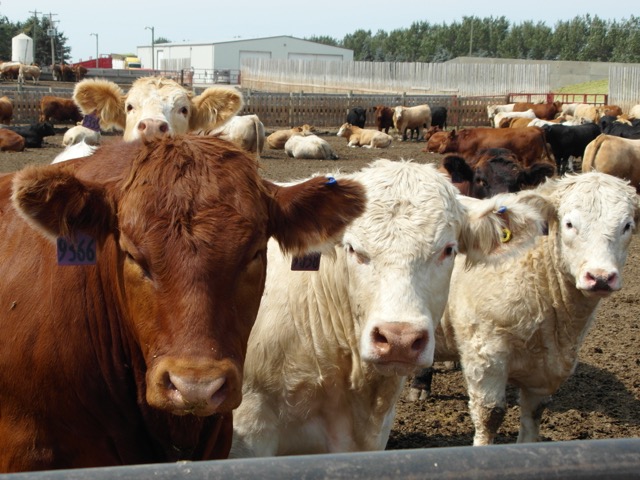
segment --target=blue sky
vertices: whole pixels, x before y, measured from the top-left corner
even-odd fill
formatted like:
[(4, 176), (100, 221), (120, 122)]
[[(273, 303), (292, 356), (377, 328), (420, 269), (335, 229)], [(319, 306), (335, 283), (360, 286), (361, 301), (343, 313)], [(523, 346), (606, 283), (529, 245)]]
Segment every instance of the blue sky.
[(99, 54), (136, 52), (136, 47), (151, 44), (151, 30), (144, 27), (154, 27), (155, 38), (164, 37), (173, 42), (212, 42), (237, 38), (255, 38), (282, 35), (289, 35), (300, 38), (324, 35), (339, 39), (359, 29), (371, 30), (373, 34), (380, 30), (388, 31), (409, 27), (414, 21), (426, 21), (432, 24), (460, 22), (464, 16), (487, 17), (503, 17), (516, 24), (525, 21), (543, 22), (552, 27), (559, 21), (566, 21), (587, 14), (609, 20), (627, 20), (633, 14), (630, 1), (608, 3), (601, 0), (516, 2), (512, 0), (486, 2), (462, 0), (439, 2), (398, 2), (377, 0), (342, 2), (304, 2), (251, 0), (212, 2), (189, 0), (124, 1), (120, 0), (98, 1), (0, 0), (0, 14), (13, 22), (24, 21), (37, 12), (38, 17), (51, 15), (59, 30), (68, 38), (73, 62), (96, 57), (96, 33)]

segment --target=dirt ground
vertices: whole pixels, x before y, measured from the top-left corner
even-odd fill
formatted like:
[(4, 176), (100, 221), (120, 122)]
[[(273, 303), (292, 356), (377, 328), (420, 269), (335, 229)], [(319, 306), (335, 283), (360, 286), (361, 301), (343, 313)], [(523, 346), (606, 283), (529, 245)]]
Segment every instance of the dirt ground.
[[(624, 284), (623, 289), (601, 302), (595, 325), (589, 333), (580, 353), (580, 362), (575, 373), (559, 390), (543, 415), (541, 435), (543, 441), (640, 437), (640, 243), (637, 237), (633, 240), (623, 276)], [(472, 445), (473, 429), (467, 407), (467, 396), (460, 371), (447, 369), (437, 364), (432, 396), (426, 401), (416, 404), (406, 401), (406, 392), (397, 404), (397, 414), (388, 447), (394, 449)], [(340, 159), (335, 161), (303, 160), (289, 159), (282, 150), (264, 150), (260, 161), (265, 177), (280, 181), (303, 178), (313, 173), (340, 170), (345, 172), (356, 171), (376, 158), (411, 159), (421, 162), (439, 161), (440, 155), (423, 153), (424, 142), (394, 142), (390, 148), (381, 150), (347, 148), (345, 139), (336, 137), (334, 129), (319, 132), (333, 147)], [(10, 172), (32, 163), (49, 163), (61, 149), (62, 129), (58, 135), (46, 138), (47, 142), (42, 149), (32, 149), (18, 153), (0, 152), (0, 172)], [(499, 432), (497, 443), (514, 443), (517, 437), (518, 425), (518, 410), (515, 392), (510, 390), (508, 396), (508, 409), (506, 418)], [(105, 136), (104, 141), (114, 141), (117, 137)]]

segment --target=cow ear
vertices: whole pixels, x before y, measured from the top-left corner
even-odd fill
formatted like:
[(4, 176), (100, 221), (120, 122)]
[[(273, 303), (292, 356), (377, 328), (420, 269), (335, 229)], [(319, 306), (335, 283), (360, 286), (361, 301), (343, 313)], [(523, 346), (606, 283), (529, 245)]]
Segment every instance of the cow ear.
[(72, 98), (81, 111), (84, 115), (97, 114), (100, 119), (100, 125), (102, 129), (108, 130), (114, 127), (124, 131), (126, 124), (126, 116), (124, 104), (125, 95), (121, 88), (113, 82), (101, 79), (85, 79), (76, 84)]
[(193, 110), (190, 119), (190, 131), (205, 130), (210, 130), (223, 124), (239, 112), (244, 105), (243, 97), (237, 89), (232, 87), (209, 87), (201, 95), (197, 96), (192, 99)]
[(523, 172), (521, 183), (523, 189), (535, 187), (543, 183), (548, 178), (553, 177), (556, 173), (556, 168), (552, 164), (544, 162), (536, 162)]
[(464, 158), (456, 155), (447, 155), (442, 161), (442, 167), (448, 172), (452, 182), (457, 183), (466, 181), (470, 182), (473, 181), (474, 172)]
[(281, 186), (266, 182), (272, 198), (269, 218), (270, 233), (279, 243), (282, 250), (297, 255), (312, 251), (321, 252), (333, 246), (340, 238), (347, 225), (364, 212), (366, 203), (365, 188), (359, 183), (351, 180), (320, 176), (298, 184)]
[(488, 199), (480, 200), (469, 197), (459, 197), (460, 201), (467, 207), (468, 220), (462, 227), (460, 242), (460, 251), (467, 254), (467, 264), (482, 263), (491, 263), (495, 261), (502, 261), (505, 257), (518, 254), (532, 245), (537, 236), (544, 234), (550, 220), (556, 215), (556, 210), (551, 201), (544, 196), (534, 191), (524, 191), (513, 194), (500, 194)]
[(27, 167), (14, 175), (12, 187), (12, 202), (17, 211), (31, 224), (37, 229), (52, 237), (74, 238), (77, 233), (84, 232), (98, 239), (111, 226), (115, 218), (115, 207), (103, 188), (96, 184), (82, 181), (75, 176), (71, 167), (63, 163), (46, 166), (37, 166)]

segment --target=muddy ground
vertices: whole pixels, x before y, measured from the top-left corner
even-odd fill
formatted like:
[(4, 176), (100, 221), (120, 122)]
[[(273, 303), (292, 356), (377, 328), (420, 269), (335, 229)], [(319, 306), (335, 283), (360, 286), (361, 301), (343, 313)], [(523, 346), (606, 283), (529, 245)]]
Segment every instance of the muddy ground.
[[(637, 237), (633, 240), (623, 276), (624, 289), (601, 302), (596, 323), (588, 335), (580, 353), (580, 362), (575, 373), (559, 390), (543, 416), (540, 436), (543, 441), (640, 437), (640, 243)], [(390, 449), (472, 445), (473, 429), (467, 408), (467, 397), (460, 371), (446, 369), (439, 364), (431, 398), (418, 404), (408, 402), (404, 394), (397, 407), (397, 416), (388, 446)], [(412, 159), (422, 162), (439, 161), (440, 155), (423, 153), (424, 142), (394, 142), (390, 148), (382, 150), (355, 149), (346, 147), (346, 140), (335, 136), (335, 129), (319, 132), (333, 147), (341, 159), (335, 161), (299, 160), (287, 158), (283, 151), (265, 150), (261, 157), (264, 176), (276, 180), (298, 179), (316, 172), (340, 170), (353, 171), (361, 168), (375, 158)], [(0, 152), (0, 172), (12, 171), (31, 163), (48, 163), (63, 149), (59, 146), (63, 134), (61, 129), (59, 134), (48, 138), (44, 148), (17, 153)], [(516, 441), (518, 427), (518, 411), (515, 392), (510, 390), (507, 416), (499, 432), (497, 443), (511, 443)], [(104, 136), (105, 141), (114, 141), (118, 137)]]

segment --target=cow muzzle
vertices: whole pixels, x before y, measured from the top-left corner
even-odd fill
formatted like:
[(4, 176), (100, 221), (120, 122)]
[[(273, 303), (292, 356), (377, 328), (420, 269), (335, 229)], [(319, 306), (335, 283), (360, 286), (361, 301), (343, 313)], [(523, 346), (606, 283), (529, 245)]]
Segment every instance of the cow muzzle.
[(187, 359), (163, 358), (156, 363), (147, 375), (147, 401), (151, 406), (168, 411), (176, 415), (185, 415), (208, 416), (213, 414), (229, 412), (238, 406), (241, 400), (241, 388), (242, 376), (239, 369), (229, 361), (225, 360), (216, 362)]
[(430, 338), (428, 330), (407, 322), (387, 322), (375, 326), (370, 332), (370, 350), (371, 356), (368, 360), (375, 364), (377, 369), (384, 373), (406, 375), (412, 373), (415, 369), (427, 366), (424, 359)]
[(145, 142), (149, 142), (170, 134), (170, 129), (167, 121), (159, 119), (142, 119), (137, 125), (138, 136)]
[(586, 294), (592, 296), (606, 297), (615, 291), (621, 290), (621, 279), (617, 269), (608, 270), (602, 269), (588, 269), (580, 278), (577, 287)]

